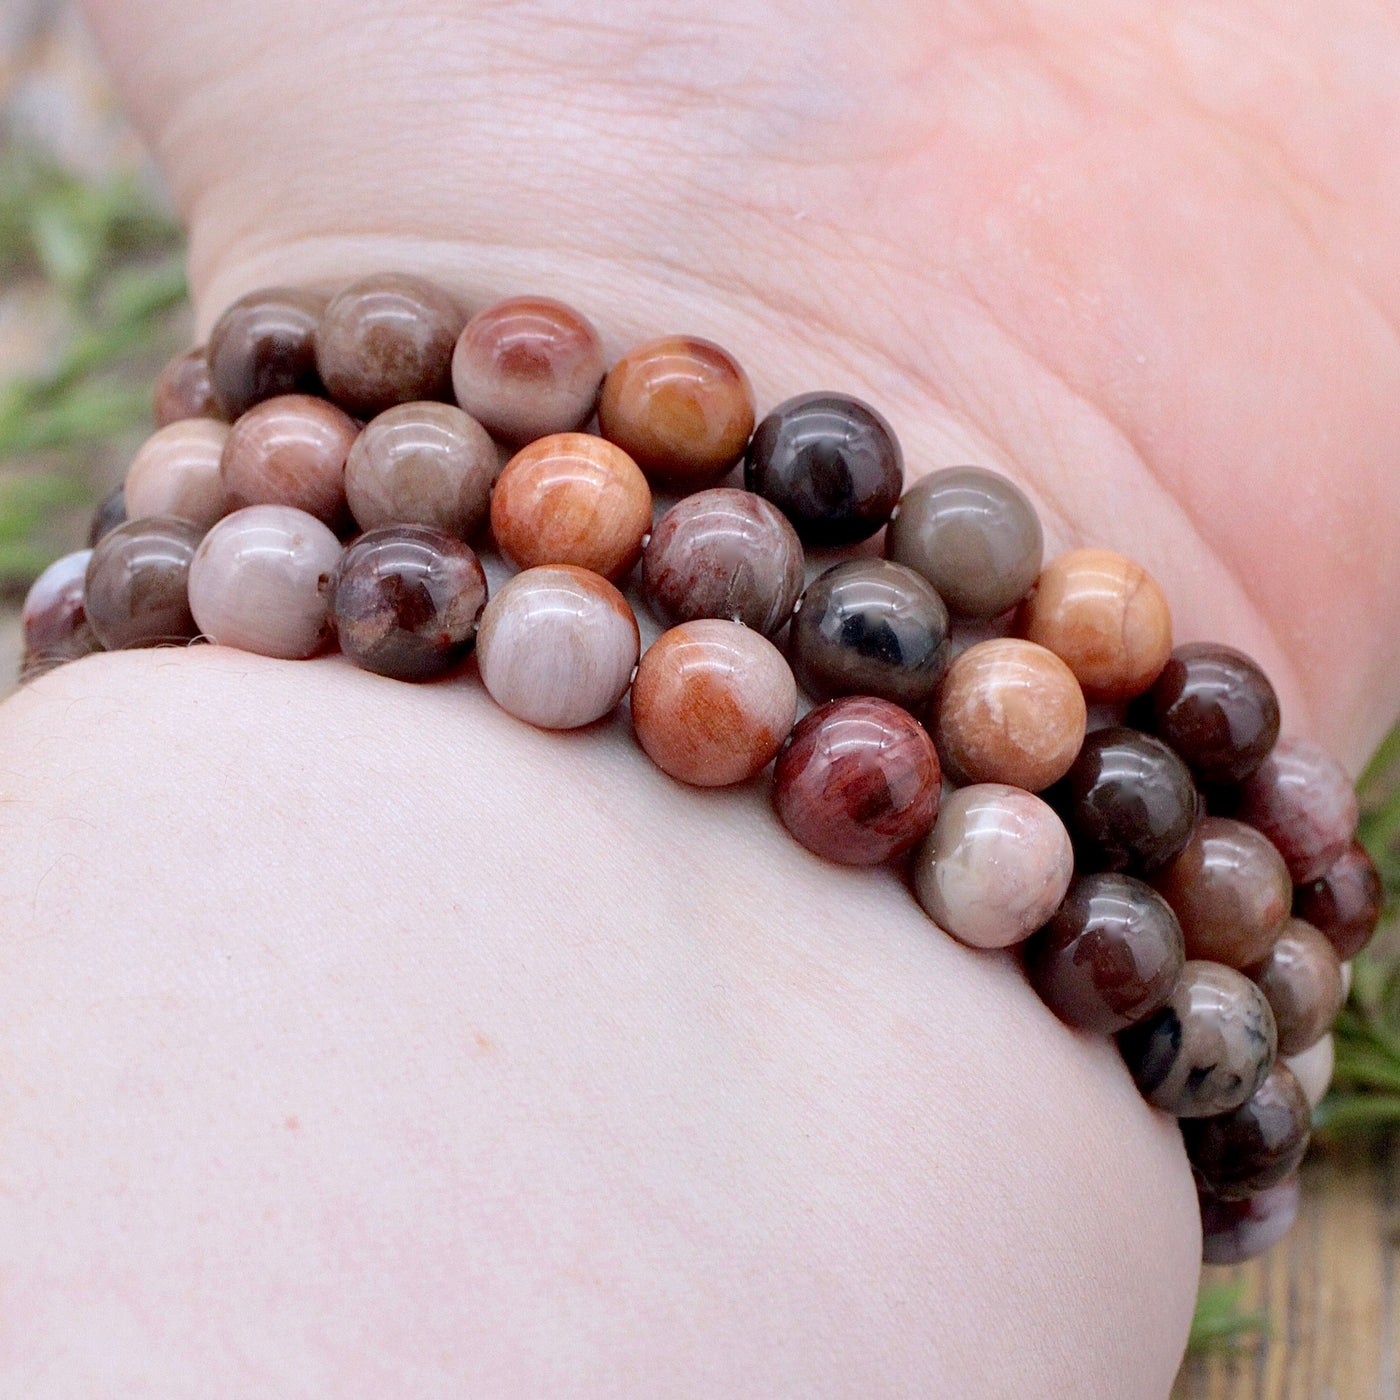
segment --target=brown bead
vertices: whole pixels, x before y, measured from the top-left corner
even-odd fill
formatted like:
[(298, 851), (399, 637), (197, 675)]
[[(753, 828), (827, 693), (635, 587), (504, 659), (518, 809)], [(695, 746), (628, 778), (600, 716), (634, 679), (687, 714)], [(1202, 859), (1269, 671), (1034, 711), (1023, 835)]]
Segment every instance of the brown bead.
[(1170, 610), (1159, 586), (1138, 564), (1120, 554), (1100, 549), (1079, 549), (1051, 561), (1042, 571), (1018, 616), (1019, 634), (1048, 648), (1067, 663), (1091, 699), (1114, 701), (1131, 698), (1150, 688), (1167, 663), (1172, 647)]
[(161, 514), (182, 517), (206, 530), (229, 510), (221, 470), (221, 458), (231, 429), (221, 422), (198, 418), (178, 420), (156, 431), (138, 448), (125, 478), (125, 507), (132, 519)]
[(1320, 878), (1295, 890), (1294, 914), (1315, 926), (1328, 938), (1342, 961), (1348, 961), (1365, 948), (1375, 931), (1383, 908), (1383, 887), (1374, 862), (1361, 843), (1353, 841)]
[(43, 570), (29, 589), (24, 600), (21, 616), (26, 678), (42, 668), (76, 659), (102, 648), (87, 619), (85, 611), (85, 580), (92, 549), (84, 549), (61, 557)]
[(312, 514), (335, 530), (344, 526), (348, 518), (344, 481), (345, 462), (359, 430), (354, 420), (332, 403), (306, 395), (286, 395), (260, 403), (233, 424), (224, 449), (221, 468), (230, 511), (255, 504), (285, 505)]
[(93, 547), (107, 534), (120, 525), (125, 523), (129, 517), (126, 508), (124, 487), (119, 485), (110, 492), (97, 506), (90, 521), (87, 543), (89, 547)]
[(641, 747), (663, 771), (682, 782), (708, 787), (737, 783), (753, 777), (773, 759), (794, 726), (797, 702), (796, 684), (785, 659), (770, 641), (739, 623), (716, 619), (698, 619), (667, 631), (643, 654), (631, 691), (632, 722)]
[(200, 346), (171, 358), (161, 370), (156, 380), (153, 393), (153, 415), (158, 429), (179, 420), (204, 417), (218, 418), (223, 415), (213, 390), (205, 347)]
[(1311, 1130), (1311, 1108), (1293, 1073), (1283, 1063), (1276, 1063), (1258, 1090), (1247, 1102), (1226, 1114), (1182, 1123), (1182, 1131), (1189, 1159), (1200, 1183), (1217, 1199), (1227, 1201), (1248, 1198), (1283, 1181), (1296, 1170), (1306, 1150)]
[(1235, 968), (1250, 967), (1266, 956), (1289, 914), (1293, 891), (1283, 859), (1266, 838), (1252, 828), (1226, 817), (1204, 817), (1179, 857), (1151, 881), (1175, 911), (1182, 927), (1188, 958), (1213, 960)]
[(93, 550), (85, 576), (85, 609), (90, 626), (105, 649), (114, 650), (188, 642), (199, 634), (188, 600), (188, 582), (191, 563), (204, 531), (185, 520), (172, 517), (153, 517), (129, 522), (106, 535)]
[(711, 483), (730, 469), (743, 455), (755, 425), (754, 395), (747, 376), (733, 356), (708, 340), (686, 336), (668, 336), (639, 345), (614, 366), (604, 381), (598, 407), (599, 433), (625, 449), (651, 478), (683, 489)]
[(538, 438), (579, 429), (591, 418), (606, 367), (600, 340), (591, 323), (571, 307), (547, 297), (523, 296), (507, 299), (477, 313), (463, 329), (452, 354), (452, 381), (458, 404), (492, 433), (512, 444), (525, 444)]
[(399, 403), (450, 398), (450, 368), (453, 348), (466, 318), (455, 299), (443, 289), (417, 275), (389, 272), (365, 276), (344, 289), (327, 306), (316, 331), (316, 362), (328, 396), (350, 413), (367, 419)]
[(591, 570), (615, 582), (626, 576), (638, 559), (652, 516), (651, 491), (641, 471), (622, 449), (597, 437), (579, 433), (557, 433), (525, 446), (505, 467), (493, 490), (490, 513), (492, 530), (501, 552), (521, 569), (547, 564), (569, 564)]
[(1313, 926), (1299, 919), (1289, 919), (1264, 959), (1246, 972), (1261, 987), (1274, 1013), (1278, 1031), (1279, 1053), (1294, 1056), (1308, 1049), (1329, 1031), (1345, 999), (1341, 964), (1330, 942)]
[(1239, 1201), (1221, 1201), (1206, 1191), (1201, 1192), (1199, 1199), (1203, 1240), (1203, 1263), (1217, 1265), (1234, 1265), (1261, 1256), (1282, 1240), (1295, 1222), (1300, 1202), (1300, 1181), (1295, 1173), (1276, 1185)]
[(960, 784), (998, 782), (1037, 792), (1063, 777), (1074, 762), (1086, 735), (1087, 709), (1081, 687), (1066, 664), (1047, 649), (1022, 639), (998, 638), (973, 645), (952, 661), (932, 710), (932, 728), (941, 759), (952, 780)]
[(245, 295), (225, 310), (211, 330), (207, 351), (211, 383), (223, 417), (233, 420), (266, 398), (295, 393), (317, 394), (322, 387), (315, 365), (315, 333), (327, 300), (323, 295), (298, 288), (270, 288)]

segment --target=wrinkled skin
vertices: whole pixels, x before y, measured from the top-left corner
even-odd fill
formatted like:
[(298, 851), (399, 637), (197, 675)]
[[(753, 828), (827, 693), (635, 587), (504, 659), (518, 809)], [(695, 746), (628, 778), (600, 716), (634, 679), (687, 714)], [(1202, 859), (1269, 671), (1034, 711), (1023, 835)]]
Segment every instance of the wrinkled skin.
[[(126, 1397), (751, 1396), (1164, 1397), (1189, 1321), (1199, 1247), (1192, 1188), (1174, 1127), (1139, 1102), (1111, 1046), (1060, 1029), (1003, 956), (973, 955), (931, 931), (892, 875), (826, 868), (786, 841), (759, 793), (693, 794), (652, 771), (624, 732), (540, 736), (498, 714), (474, 687), (397, 687), (332, 660), (292, 665), (208, 650), (93, 658), (52, 673), (0, 708), (5, 856), (0, 882), (0, 1393)], [(849, 388), (889, 413), (915, 472), (962, 460), (1007, 470), (1041, 506), (1052, 551), (1086, 542), (1131, 551), (1164, 583), (1181, 638), (1214, 637), (1251, 651), (1277, 680), (1288, 730), (1316, 735), (1357, 767), (1398, 708), (1400, 612), (1400, 166), (1400, 17), (1392, 5), (1035, 3), (651, 4), (91, 0), (99, 33), (188, 221), (200, 328), (244, 290), (399, 266), (443, 277), (472, 304), (526, 289), (562, 296), (595, 318), (613, 351), (666, 330), (710, 335), (744, 359), (763, 406), (808, 387)]]

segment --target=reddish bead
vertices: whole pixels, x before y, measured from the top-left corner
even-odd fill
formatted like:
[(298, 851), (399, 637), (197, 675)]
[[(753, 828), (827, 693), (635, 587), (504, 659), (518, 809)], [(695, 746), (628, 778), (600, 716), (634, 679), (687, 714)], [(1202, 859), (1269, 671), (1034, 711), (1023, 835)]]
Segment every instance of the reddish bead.
[(1246, 970), (1249, 976), (1261, 987), (1273, 1010), (1278, 1031), (1279, 1053), (1296, 1056), (1311, 1047), (1329, 1031), (1345, 999), (1341, 966), (1333, 948), (1321, 932), (1303, 920), (1289, 918), (1263, 961)]
[(839, 864), (874, 865), (906, 852), (926, 835), (937, 816), (941, 777), (937, 753), (925, 729), (901, 707), (877, 698), (856, 696), (835, 700), (812, 711), (795, 727), (789, 746), (778, 756), (773, 792), (777, 813), (792, 835), (811, 851)]
[(231, 421), (264, 399), (294, 393), (317, 394), (322, 388), (315, 364), (315, 332), (327, 299), (321, 294), (295, 288), (271, 288), (247, 294), (226, 309), (215, 324), (208, 340), (207, 357), (212, 386), (222, 416)]
[(172, 517), (154, 517), (127, 522), (104, 537), (92, 551), (85, 577), (85, 606), (88, 619), (102, 646), (109, 651), (188, 642), (200, 634), (188, 602), (188, 585), (191, 563), (203, 531), (186, 520)]
[(1366, 947), (1374, 933), (1382, 913), (1384, 898), (1382, 884), (1374, 862), (1361, 843), (1354, 841), (1337, 858), (1321, 877), (1295, 890), (1293, 913), (1316, 927), (1329, 939), (1341, 960), (1345, 963)]
[(1217, 1116), (1182, 1122), (1182, 1133), (1197, 1180), (1219, 1200), (1241, 1200), (1278, 1184), (1296, 1171), (1307, 1148), (1311, 1127), (1311, 1112), (1307, 1099), (1290, 1068), (1278, 1062), (1250, 1099), (1232, 1111)]
[(223, 415), (213, 390), (205, 347), (201, 346), (171, 358), (162, 369), (156, 380), (153, 393), (153, 415), (158, 428), (180, 420), (203, 417), (218, 418)]
[(63, 556), (44, 569), (27, 592), (21, 614), (21, 620), (27, 675), (48, 664), (72, 660), (102, 648), (86, 617), (85, 604), (85, 581), (92, 550), (86, 549)]

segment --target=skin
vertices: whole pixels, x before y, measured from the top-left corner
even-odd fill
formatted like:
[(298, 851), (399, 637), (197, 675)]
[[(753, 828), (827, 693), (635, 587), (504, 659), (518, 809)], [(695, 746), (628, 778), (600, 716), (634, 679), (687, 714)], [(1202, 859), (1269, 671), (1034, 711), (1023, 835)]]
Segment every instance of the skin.
[[(284, 663), (210, 650), (99, 656), (49, 674), (0, 707), (4, 851), (0, 898), (0, 1394), (132, 1397), (718, 1396), (1164, 1397), (1189, 1323), (1199, 1249), (1193, 1192), (1175, 1127), (1139, 1100), (1110, 1044), (1060, 1028), (1003, 955), (974, 953), (934, 933), (892, 874), (825, 867), (785, 839), (760, 794), (682, 791), (649, 766), (621, 728), (542, 736), (496, 712), (473, 684), (408, 688), (326, 661)], [(917, 472), (966, 460), (1008, 471), (1042, 509), (1049, 553), (1086, 543), (1132, 552), (1166, 588), (1180, 640), (1214, 636), (1253, 653), (1280, 686), (1287, 730), (1315, 735), (1356, 768), (1400, 705), (1400, 416), (1400, 175), (1384, 137), (1400, 117), (1400, 16), (1392, 5), (1006, 3), (516, 3), (91, 0), (91, 16), (188, 223), (200, 333), (232, 297), (267, 282), (325, 283), (392, 266), (439, 276), (474, 306), (523, 290), (563, 297), (597, 321), (611, 357), (671, 329), (715, 338), (746, 362), (762, 408), (807, 387), (846, 387), (887, 411)]]

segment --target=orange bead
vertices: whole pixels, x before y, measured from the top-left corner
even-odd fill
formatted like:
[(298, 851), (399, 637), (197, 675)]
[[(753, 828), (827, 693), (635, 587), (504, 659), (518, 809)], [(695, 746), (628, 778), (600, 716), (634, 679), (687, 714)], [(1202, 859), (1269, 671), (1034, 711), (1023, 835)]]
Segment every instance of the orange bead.
[(640, 469), (622, 449), (596, 436), (571, 432), (551, 435), (533, 442), (511, 458), (496, 483), (491, 500), (491, 527), (501, 552), (521, 569), (547, 564), (569, 564), (588, 569), (617, 582), (629, 572), (640, 555), (643, 540), (652, 523), (652, 493)]
[(1091, 698), (1110, 701), (1132, 698), (1148, 690), (1166, 665), (1172, 650), (1171, 618), (1167, 601), (1158, 584), (1135, 561), (1109, 550), (1080, 549), (1054, 559), (1042, 571), (1017, 618), (1020, 635), (1045, 647), (1064, 660)]

